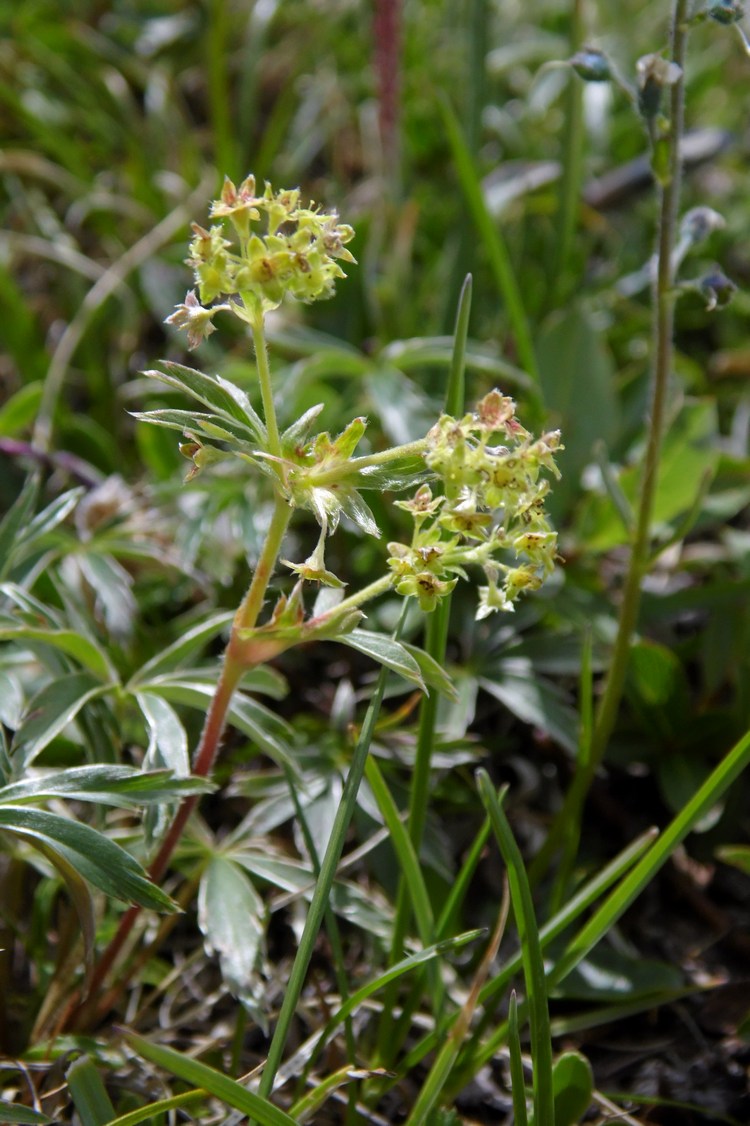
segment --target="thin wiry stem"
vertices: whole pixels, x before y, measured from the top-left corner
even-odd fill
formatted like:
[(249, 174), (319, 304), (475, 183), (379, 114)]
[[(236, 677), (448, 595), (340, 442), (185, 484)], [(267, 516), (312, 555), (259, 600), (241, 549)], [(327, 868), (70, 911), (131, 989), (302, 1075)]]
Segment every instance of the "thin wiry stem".
[(532, 866), (531, 877), (536, 880), (547, 867), (570, 823), (578, 820), (588, 790), (605, 753), (616, 723), (623, 695), (628, 664), (640, 606), (642, 583), (649, 566), (652, 522), (673, 359), (675, 245), (681, 181), (680, 144), (684, 129), (684, 69), (688, 32), (687, 24), (688, 0), (675, 0), (670, 39), (670, 58), (681, 70), (680, 78), (670, 87), (669, 150), (667, 173), (660, 184), (656, 260), (652, 302), (653, 366), (646, 452), (630, 557), (624, 583), (615, 643), (601, 698), (596, 712), (587, 763), (576, 775), (560, 812)]

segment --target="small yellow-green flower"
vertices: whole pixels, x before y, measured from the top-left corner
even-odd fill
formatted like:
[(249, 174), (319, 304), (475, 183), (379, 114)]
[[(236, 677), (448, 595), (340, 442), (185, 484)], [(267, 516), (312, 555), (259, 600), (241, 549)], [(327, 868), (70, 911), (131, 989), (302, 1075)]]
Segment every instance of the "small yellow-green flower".
[(276, 191), (267, 183), (261, 196), (257, 194), (255, 179), (251, 174), (238, 186), (226, 178), (219, 198), (210, 205), (210, 217), (218, 221), (207, 230), (194, 223), (188, 263), (192, 268), (203, 312), (201, 319), (194, 292), (169, 319), (172, 324), (190, 329), (192, 348), (214, 330), (209, 321), (216, 310), (213, 301), (223, 299), (219, 309), (233, 311), (240, 319), (254, 323), (263, 314), (278, 307), (286, 294), (306, 303), (332, 296), (336, 281), (346, 275), (338, 262), (356, 261), (346, 246), (354, 236), (353, 228), (339, 222), (337, 213), (299, 205), (299, 189)]
[(550, 485), (541, 473), (559, 476), (553, 454), (561, 448), (559, 431), (550, 432), (536, 439), (516, 420), (514, 401), (495, 389), (483, 398), (474, 411), (459, 420), (444, 414), (426, 437), (425, 463), (443, 483), (444, 496), (434, 497), (428, 485), (422, 485), (410, 501), (397, 502), (414, 517), (414, 530), (410, 544), (390, 543), (388, 561), (397, 593), (417, 597), (423, 610), (433, 609), (465, 573), (464, 567), (479, 565), (483, 570), (489, 585), (480, 587), (478, 619), (497, 611), (513, 611), (515, 601), (524, 592), (537, 589), (554, 568), (557, 557), (557, 536), (548, 523), (543, 504)]

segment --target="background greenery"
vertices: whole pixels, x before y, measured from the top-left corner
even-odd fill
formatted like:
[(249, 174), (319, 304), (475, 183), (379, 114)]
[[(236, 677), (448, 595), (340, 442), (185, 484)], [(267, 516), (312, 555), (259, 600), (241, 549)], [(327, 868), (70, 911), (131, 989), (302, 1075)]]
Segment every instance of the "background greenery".
[[(596, 681), (608, 663), (644, 436), (652, 332), (646, 266), (653, 249), (656, 214), (644, 130), (622, 91), (543, 64), (566, 59), (584, 42), (603, 48), (629, 78), (639, 57), (666, 45), (667, 4), (464, 0), (402, 4), (400, 42), (390, 42), (362, 0), (103, 4), (24, 0), (0, 13), (0, 298), (4, 312), (0, 364), (0, 511), (17, 513), (2, 539), (2, 628), (28, 631), (0, 649), (0, 719), (37, 767), (180, 765), (195, 742), (228, 615), (243, 593), (269, 509), (263, 487), (222, 469), (190, 481), (172, 433), (134, 421), (129, 412), (177, 404), (176, 395), (140, 376), (159, 356), (185, 362), (184, 341), (162, 323), (191, 282), (184, 261), (190, 220), (202, 221), (224, 173), (300, 187), (356, 227), (355, 266), (330, 303), (282, 309), (269, 332), (283, 423), (323, 401), (322, 428), (336, 432), (355, 414), (368, 415), (371, 447), (421, 437), (443, 405), (456, 307), (466, 272), (475, 277), (467, 360), (467, 403), (497, 384), (518, 399), (521, 419), (562, 429), (566, 448), (552, 504), (565, 562), (545, 590), (507, 617), (475, 623), (473, 591), (455, 591), (448, 656), (458, 699), (441, 705), (422, 869), (437, 916), (484, 815), (473, 772), (482, 763), (495, 785), (510, 783), (505, 809), (528, 859), (539, 851), (573, 774), (588, 674)], [(687, 260), (689, 278), (722, 268), (739, 287), (729, 308), (711, 312), (698, 292), (677, 302), (676, 361), (656, 509), (654, 555), (616, 730), (580, 821), (567, 870), (538, 874), (537, 911), (544, 919), (640, 832), (679, 813), (714, 765), (750, 728), (748, 645), (748, 413), (746, 133), (750, 63), (733, 31), (709, 20), (690, 34), (686, 122), (710, 155), (686, 167), (682, 207), (712, 206), (727, 223)], [(116, 1018), (151, 1034), (161, 1004), (167, 1041), (184, 1049), (209, 1039), (204, 1058), (238, 1076), (264, 1057), (264, 1031), (283, 991), (306, 887), (338, 801), (352, 737), (371, 692), (372, 665), (326, 645), (293, 652), (245, 686), (266, 696), (241, 702), (216, 780), (224, 796), (209, 798), (179, 863), (188, 883), (166, 886), (189, 909), (166, 945), (164, 931)], [(747, 999), (725, 1000), (747, 954), (747, 780), (740, 777), (634, 909), (552, 999), (553, 1033), (590, 1056), (601, 1086), (654, 1101), (648, 1122), (746, 1121)], [(164, 1079), (114, 1043), (109, 1026), (89, 1041), (51, 1041), (55, 996), (78, 925), (56, 870), (11, 835), (2, 866), (1, 1042), (7, 1096), (67, 1121), (74, 1113), (60, 1082), (70, 1051), (85, 1046), (108, 1075), (117, 1113), (165, 1094)], [(370, 842), (366, 857), (337, 886), (347, 972), (356, 986), (383, 968), (399, 872), (368, 777), (350, 845)], [(398, 806), (407, 802), (417, 700), (393, 680), (373, 748)], [(442, 936), (495, 923), (502, 888), (499, 860), (488, 852)], [(355, 585), (378, 573), (384, 547), (347, 527), (329, 547), (329, 566)], [(195, 364), (254, 391), (254, 364), (241, 332), (202, 344)], [(64, 807), (144, 859), (147, 840), (132, 813), (75, 798)], [(258, 927), (242, 957), (214, 931), (201, 946), (213, 897), (238, 896)], [(497, 1066), (482, 1092), (455, 1103), (467, 1121), (510, 1112)], [(419, 1073), (372, 1110), (395, 1121), (411, 1103)], [(386, 495), (372, 504), (387, 543), (405, 523)], [(310, 997), (340, 989), (322, 944)], [(71, 632), (90, 641), (41, 649), (35, 628)], [(450, 991), (470, 981), (480, 954), (454, 958)], [(370, 613), (371, 627), (392, 630), (399, 608), (387, 599)], [(293, 559), (316, 542), (313, 521), (295, 526)], [(39, 494), (14, 509), (32, 467), (44, 469)], [(635, 1048), (650, 1027), (660, 1039), (650, 1070)], [(113, 906), (97, 906), (98, 939), (105, 942), (113, 927)], [(361, 1028), (357, 1057), (376, 1061), (372, 1028)], [(207, 1102), (194, 1121), (224, 1121), (224, 1111)], [(491, 212), (490, 234), (477, 219), (477, 195)], [(497, 255), (506, 249), (515, 307)], [(628, 1051), (625, 1065), (614, 1064), (611, 1041)], [(413, 615), (406, 635), (418, 642), (422, 623)], [(289, 787), (290, 760), (306, 784)], [(239, 1019), (226, 987), (246, 1003)], [(66, 709), (86, 697), (74, 725)], [(156, 797), (145, 827), (156, 831)]]

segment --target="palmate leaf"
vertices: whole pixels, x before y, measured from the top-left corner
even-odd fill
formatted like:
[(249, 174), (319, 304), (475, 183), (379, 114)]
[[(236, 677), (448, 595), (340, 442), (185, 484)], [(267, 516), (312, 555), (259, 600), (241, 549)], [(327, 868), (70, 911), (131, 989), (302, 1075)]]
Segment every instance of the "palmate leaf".
[(53, 500), (50, 504), (19, 530), (17, 544), (23, 547), (25, 552), (35, 545), (43, 537), (60, 525), (75, 508), (85, 492), (85, 487), (79, 486), (67, 491)]
[(50, 862), (64, 882), (78, 917), (84, 948), (84, 959), (87, 966), (91, 966), (94, 957), (96, 924), (94, 899), (90, 885), (79, 872), (77, 866), (66, 856), (43, 840), (36, 838), (31, 844)]
[(262, 421), (251, 405), (248, 396), (239, 388), (218, 376), (211, 376), (199, 371), (171, 361), (161, 361), (161, 370), (150, 370), (143, 373), (148, 377), (160, 381), (190, 396), (225, 418), (234, 419), (248, 427), (257, 442), (264, 444), (266, 439), (266, 430)]
[(576, 753), (578, 744), (577, 717), (565, 694), (556, 684), (536, 673), (530, 661), (524, 659), (508, 658), (497, 662), (486, 670), (488, 674), (479, 679), (479, 685), (522, 721), (538, 728), (548, 734), (572, 754)]
[(129, 685), (131, 690), (155, 675), (176, 669), (187, 661), (192, 655), (215, 637), (232, 622), (233, 615), (230, 611), (213, 615), (206, 620), (182, 633), (173, 643), (163, 649), (146, 663), (132, 679)]
[(260, 979), (257, 969), (258, 958), (262, 948), (266, 928), (264, 903), (243, 869), (226, 856), (216, 855), (211, 859), (202, 876), (198, 896), (198, 920), (208, 954), (218, 955), (224, 981), (233, 994), (249, 1008), (262, 1027), (265, 1023), (265, 1016), (259, 1003)]
[(15, 770), (20, 774), (76, 716), (87, 703), (107, 693), (110, 688), (86, 671), (59, 677), (39, 691), (29, 703), (21, 726), (16, 732), (11, 752)]
[[(0, 586), (0, 594), (6, 598), (12, 606), (16, 608), (14, 612), (30, 626), (38, 626), (43, 622), (54, 628), (62, 628), (63, 617), (48, 605), (38, 599), (22, 586), (14, 582), (2, 582)], [(17, 624), (17, 620), (9, 617), (5, 624), (10, 625)]]
[(23, 690), (18, 678), (11, 673), (0, 670), (0, 723), (12, 731), (20, 725), (24, 704)]
[(34, 628), (27, 626), (0, 627), (0, 641), (21, 642), (25, 641), (41, 643), (59, 651), (70, 657), (102, 681), (116, 680), (116, 674), (105, 651), (93, 641), (72, 629), (52, 629)]
[(190, 771), (187, 736), (185, 729), (174, 709), (165, 699), (150, 693), (145, 692), (136, 694), (136, 699), (146, 721), (149, 732), (149, 743), (144, 764), (151, 768), (165, 767), (172, 771), (179, 777), (185, 777)]
[(111, 896), (155, 910), (170, 912), (179, 910), (173, 900), (149, 880), (139, 863), (123, 849), (103, 834), (84, 824), (48, 811), (30, 809), (20, 805), (3, 805), (0, 809), (0, 829), (41, 849), (53, 864), (58, 855), (89, 882)]
[(38, 483), (34, 477), (29, 477), (22, 490), (11, 507), (0, 522), (0, 579), (8, 575), (14, 562), (20, 530), (27, 524), (35, 506), (38, 493)]
[[(54, 534), (55, 530), (75, 508), (85, 491), (81, 486), (70, 490), (55, 499), (41, 512), (30, 519), (32, 508), (13, 507), (0, 528), (0, 574), (0, 578), (11, 576), (20, 584), (30, 586), (41, 570), (45, 568), (46, 560), (58, 552), (62, 533)], [(24, 517), (18, 522), (11, 518), (17, 515)], [(6, 534), (12, 534), (10, 541), (6, 540)], [(20, 504), (25, 492), (15, 504)]]
[[(291, 727), (279, 717), (242, 691), (234, 694), (228, 714), (229, 721), (252, 740), (260, 749), (276, 761), (287, 764), (296, 774), (296, 767), (290, 753), (290, 745), (294, 734)], [(148, 692), (168, 700), (206, 711), (215, 692), (215, 681), (193, 679), (186, 675), (160, 677), (143, 686)]]
[(456, 695), (450, 679), (442, 668), (428, 654), (416, 647), (396, 640), (388, 636), (362, 629), (353, 630), (328, 637), (325, 640), (333, 640), (349, 646), (370, 657), (416, 685), (426, 692), (428, 685), (449, 696)]
[(257, 448), (258, 442), (252, 430), (246, 426), (222, 415), (178, 409), (161, 408), (155, 410), (140, 412), (130, 412), (133, 418), (182, 433), (201, 431), (213, 439), (229, 443), (249, 455)]
[(170, 769), (145, 772), (135, 767), (111, 765), (96, 765), (69, 768), (59, 771), (47, 772), (6, 785), (0, 789), (0, 808), (6, 805), (36, 804), (55, 798), (84, 801), (130, 809), (154, 803), (159, 803), (196, 793), (209, 792), (215, 788), (209, 780), (196, 777), (175, 777)]

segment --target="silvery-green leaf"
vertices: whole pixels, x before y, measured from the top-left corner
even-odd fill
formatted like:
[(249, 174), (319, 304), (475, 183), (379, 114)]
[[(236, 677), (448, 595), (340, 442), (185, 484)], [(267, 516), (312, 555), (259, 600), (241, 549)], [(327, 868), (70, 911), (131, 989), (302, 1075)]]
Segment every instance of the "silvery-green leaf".
[(198, 900), (198, 920), (208, 954), (218, 954), (223, 978), (234, 995), (256, 1008), (258, 980), (257, 964), (262, 948), (265, 932), (265, 911), (263, 901), (240, 866), (224, 856), (213, 856), (204, 872), (200, 884)]

